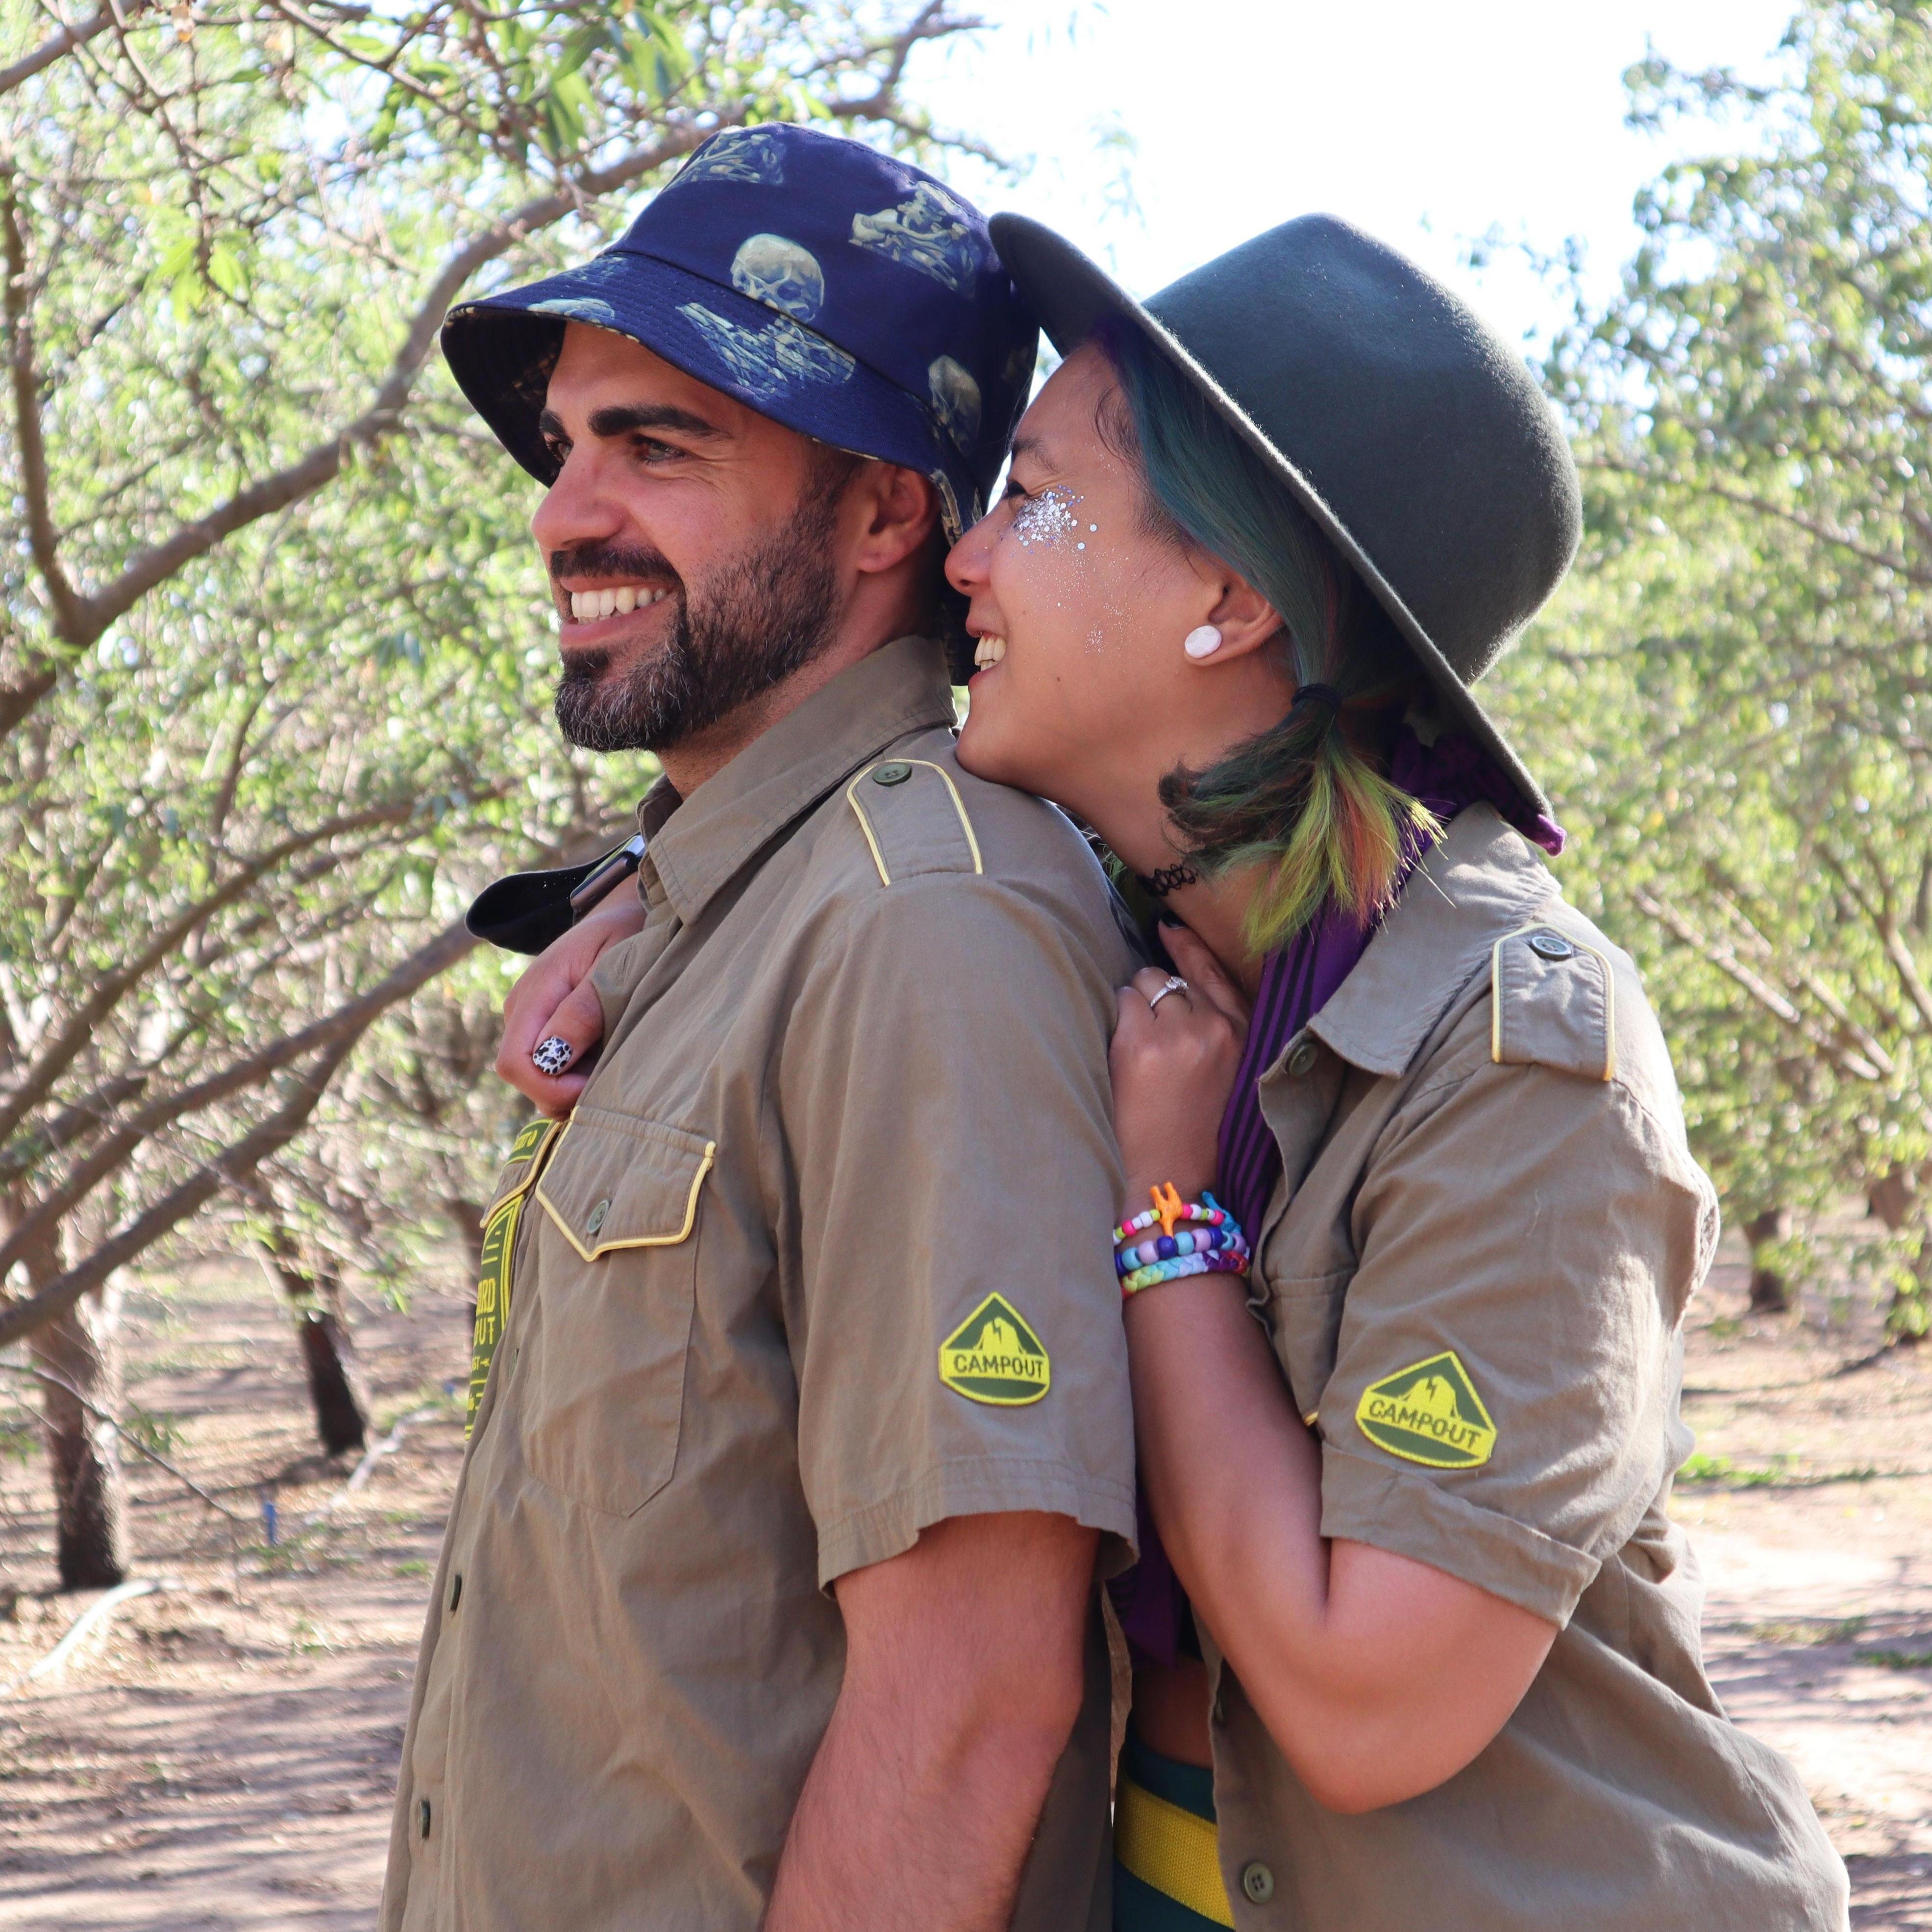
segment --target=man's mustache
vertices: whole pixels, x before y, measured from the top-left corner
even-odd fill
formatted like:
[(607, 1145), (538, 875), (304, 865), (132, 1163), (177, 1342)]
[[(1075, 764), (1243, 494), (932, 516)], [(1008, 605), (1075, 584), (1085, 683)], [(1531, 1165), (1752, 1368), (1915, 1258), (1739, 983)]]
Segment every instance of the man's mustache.
[(550, 552), (548, 563), (554, 581), (571, 576), (628, 578), (667, 586), (682, 593), (682, 579), (662, 553), (652, 548), (590, 544)]

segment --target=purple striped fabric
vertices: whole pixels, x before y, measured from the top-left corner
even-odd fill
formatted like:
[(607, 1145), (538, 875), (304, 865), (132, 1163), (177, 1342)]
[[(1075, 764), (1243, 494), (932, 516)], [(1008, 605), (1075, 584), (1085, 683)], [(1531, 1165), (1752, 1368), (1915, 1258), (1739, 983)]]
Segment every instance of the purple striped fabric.
[[(1318, 1013), (1361, 958), (1376, 930), (1331, 908), (1265, 961), (1241, 1061), (1219, 1132), (1217, 1195), (1251, 1239), (1256, 1239), (1281, 1169), (1280, 1149), (1258, 1108), (1258, 1082), (1297, 1034)], [(1522, 800), (1504, 773), (1468, 738), (1447, 736), (1426, 746), (1404, 724), (1390, 751), (1392, 782), (1422, 802), (1444, 824), (1471, 803), (1490, 802), (1519, 832), (1553, 856), (1562, 851), (1566, 836), (1560, 826)], [(1140, 1562), (1108, 1586), (1136, 1661), (1172, 1664), (1178, 1653), (1187, 1601), (1160, 1544), (1142, 1492), (1137, 1502)], [(1404, 880), (1427, 848), (1419, 845), (1403, 867)]]

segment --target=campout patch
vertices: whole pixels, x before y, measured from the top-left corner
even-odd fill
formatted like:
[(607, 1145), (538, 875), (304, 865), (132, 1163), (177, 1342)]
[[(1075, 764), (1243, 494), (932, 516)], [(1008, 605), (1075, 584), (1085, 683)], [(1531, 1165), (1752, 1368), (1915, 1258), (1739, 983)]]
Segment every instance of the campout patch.
[(1372, 1442), (1395, 1456), (1433, 1468), (1461, 1470), (1480, 1466), (1490, 1459), (1497, 1440), (1497, 1430), (1455, 1352), (1448, 1350), (1379, 1380), (1366, 1389), (1355, 1410), (1358, 1424)]
[(1028, 1323), (1003, 1296), (990, 1294), (939, 1348), (938, 1372), (943, 1384), (970, 1400), (997, 1406), (1022, 1406), (1040, 1400), (1050, 1387), (1051, 1363), (1047, 1350)]

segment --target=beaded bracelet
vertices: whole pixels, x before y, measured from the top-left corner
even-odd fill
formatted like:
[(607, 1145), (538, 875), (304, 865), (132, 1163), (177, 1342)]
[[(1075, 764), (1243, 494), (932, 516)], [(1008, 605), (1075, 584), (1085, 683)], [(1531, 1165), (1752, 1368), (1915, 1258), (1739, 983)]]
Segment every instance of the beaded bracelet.
[(1151, 1236), (1124, 1244), (1114, 1256), (1118, 1274), (1123, 1278), (1139, 1268), (1192, 1255), (1230, 1252), (1246, 1261), (1250, 1253), (1243, 1233), (1224, 1211), (1222, 1223), (1194, 1232), (1183, 1229), (1172, 1235)]
[[(1154, 1208), (1123, 1222), (1114, 1230), (1116, 1268), (1124, 1298), (1162, 1282), (1211, 1273), (1246, 1274), (1251, 1253), (1243, 1231), (1233, 1216), (1207, 1191), (1200, 1203), (1184, 1202), (1170, 1182), (1149, 1190)], [(1161, 1231), (1157, 1236), (1148, 1232), (1157, 1225)]]
[(1199, 1254), (1160, 1261), (1137, 1269), (1121, 1280), (1123, 1300), (1156, 1285), (1183, 1277), (1217, 1273), (1246, 1274), (1249, 1261), (1245, 1252), (1237, 1256), (1231, 1250), (1210, 1255)]
[(1183, 1202), (1171, 1182), (1149, 1190), (1154, 1205), (1114, 1228), (1113, 1238), (1116, 1245), (1159, 1223), (1164, 1235), (1172, 1237), (1175, 1222), (1204, 1223), (1215, 1226), (1232, 1223), (1232, 1218), (1209, 1192), (1204, 1192), (1202, 1203)]

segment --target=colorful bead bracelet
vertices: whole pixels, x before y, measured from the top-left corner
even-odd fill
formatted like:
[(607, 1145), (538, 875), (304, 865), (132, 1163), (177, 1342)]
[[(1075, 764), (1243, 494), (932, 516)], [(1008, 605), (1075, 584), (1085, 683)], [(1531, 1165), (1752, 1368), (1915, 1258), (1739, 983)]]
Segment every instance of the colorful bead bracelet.
[(1202, 1203), (1183, 1202), (1171, 1183), (1149, 1190), (1154, 1205), (1114, 1228), (1113, 1238), (1117, 1246), (1158, 1223), (1165, 1235), (1172, 1237), (1176, 1222), (1203, 1223), (1214, 1226), (1232, 1223), (1232, 1218), (1210, 1192), (1204, 1192)]
[(1184, 1277), (1216, 1273), (1246, 1274), (1249, 1261), (1245, 1252), (1238, 1256), (1228, 1250), (1210, 1255), (1198, 1254), (1158, 1262), (1139, 1268), (1124, 1277), (1120, 1282), (1124, 1299), (1158, 1284)]
[[(1247, 1274), (1250, 1258), (1249, 1246), (1238, 1221), (1207, 1192), (1200, 1203), (1184, 1202), (1171, 1182), (1149, 1190), (1154, 1208), (1120, 1223), (1114, 1230), (1115, 1263), (1124, 1298), (1162, 1282), (1212, 1273)], [(1159, 1235), (1148, 1232), (1157, 1226)]]
[(1222, 1222), (1194, 1232), (1183, 1229), (1171, 1235), (1149, 1236), (1120, 1248), (1115, 1256), (1117, 1274), (1124, 1278), (1138, 1268), (1192, 1255), (1232, 1252), (1246, 1261), (1250, 1252), (1241, 1230), (1225, 1216)]

